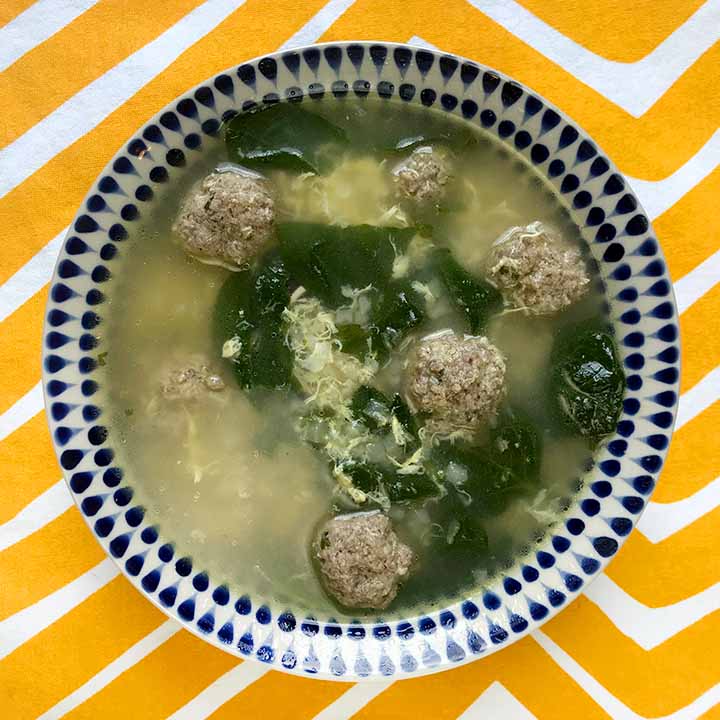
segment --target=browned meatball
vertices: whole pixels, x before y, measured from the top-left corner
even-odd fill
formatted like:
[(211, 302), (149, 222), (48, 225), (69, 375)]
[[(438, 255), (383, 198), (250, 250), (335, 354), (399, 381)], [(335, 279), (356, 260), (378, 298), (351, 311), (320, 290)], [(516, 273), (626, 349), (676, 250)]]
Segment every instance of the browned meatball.
[(416, 409), (429, 415), (427, 425), (432, 431), (446, 434), (461, 429), (473, 430), (494, 416), (505, 391), (505, 363), (499, 350), (484, 337), (459, 337), (451, 332), (425, 339), (420, 343), (408, 365), (406, 385), (409, 398)]
[(325, 587), (342, 605), (348, 607), (382, 609), (387, 607), (397, 594), (399, 583), (408, 576), (414, 557), (412, 550), (400, 541), (393, 529), (389, 517), (379, 512), (374, 512), (334, 517), (321, 528), (316, 545), (316, 553)]
[(429, 146), (424, 146), (414, 150), (410, 156), (393, 171), (394, 180), (398, 194), (403, 198), (422, 204), (436, 203), (443, 198), (450, 175), (447, 161), (443, 155)]
[(502, 235), (493, 245), (486, 260), (487, 277), (502, 291), (507, 301), (514, 306), (536, 315), (548, 315), (561, 311), (578, 300), (587, 292), (590, 282), (584, 262), (578, 250), (564, 244), (560, 238), (540, 222), (535, 222), (525, 227), (514, 227)]
[(186, 250), (200, 260), (235, 267), (239, 267), (251, 260), (270, 239), (274, 231), (274, 199), (268, 184), (263, 178), (252, 173), (226, 170), (209, 174), (184, 200), (173, 228), (182, 240)]

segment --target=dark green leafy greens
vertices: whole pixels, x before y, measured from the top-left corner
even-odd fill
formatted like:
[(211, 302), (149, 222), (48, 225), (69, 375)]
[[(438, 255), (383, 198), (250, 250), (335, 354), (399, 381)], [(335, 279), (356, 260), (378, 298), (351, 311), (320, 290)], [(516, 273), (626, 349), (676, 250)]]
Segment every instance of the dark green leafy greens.
[(367, 327), (356, 325), (339, 326), (339, 336), (345, 351), (362, 358), (371, 347), (383, 359), (397, 346), (407, 332), (421, 324), (425, 318), (425, 301), (413, 288), (408, 280), (392, 280), (393, 264), (397, 255), (404, 252), (415, 233), (415, 228), (394, 228), (363, 225), (343, 227), (311, 223), (285, 223), (278, 227), (280, 253), (293, 280), (304, 287), (308, 294), (319, 298), (328, 308), (336, 308), (349, 302), (343, 290), (349, 288), (359, 290), (371, 286), (374, 290), (372, 311)]
[(439, 249), (436, 254), (437, 268), (451, 299), (455, 305), (464, 315), (468, 321), (470, 332), (476, 334), (483, 330), (491, 315), (502, 307), (502, 297), (500, 293), (495, 287), (483, 280), (474, 276), (462, 267), (452, 255), (448, 249)]
[(392, 503), (413, 501), (427, 498), (438, 494), (440, 490), (431, 477), (422, 473), (408, 474), (397, 473), (397, 469), (379, 463), (359, 462), (347, 462), (342, 469), (352, 480), (354, 487), (366, 493), (377, 496), (385, 496)]
[(375, 431), (381, 428), (388, 428), (391, 422), (392, 412), (392, 401), (380, 391), (370, 386), (364, 385), (355, 391), (350, 404), (351, 412), (356, 419), (364, 424), (371, 430)]
[(385, 140), (382, 146), (378, 148), (384, 157), (388, 155), (404, 156), (408, 155), (414, 150), (420, 147), (429, 146), (435, 148), (444, 148), (455, 153), (461, 153), (478, 142), (477, 136), (473, 131), (458, 128), (452, 133), (440, 130), (421, 132), (410, 135), (403, 135), (390, 141)]
[(381, 357), (397, 347), (408, 332), (422, 323), (425, 318), (425, 302), (418, 292), (412, 288), (411, 283), (404, 281), (394, 281), (387, 286), (382, 299), (374, 313), (371, 321), (374, 335), (379, 341), (375, 346)]
[(412, 447), (415, 447), (419, 432), (420, 427), (417, 419), (401, 396), (402, 395), (396, 393), (393, 397), (391, 405), (391, 412), (404, 431), (411, 439)]
[(622, 409), (622, 400), (625, 387), (625, 378), (611, 335), (593, 324), (582, 324), (566, 328), (556, 339), (551, 356), (551, 372), (549, 384), (550, 401), (556, 415), (567, 430), (574, 434), (594, 439), (613, 432)]
[(238, 114), (227, 125), (225, 133), (226, 146), (230, 160), (245, 166), (258, 169), (278, 169), (296, 172), (321, 172), (329, 163), (323, 159), (322, 149), (334, 143), (343, 146), (348, 142), (343, 130), (318, 115), (286, 103), (279, 103), (269, 107)]
[(349, 301), (342, 293), (343, 286), (360, 289), (372, 285), (381, 289), (390, 281), (395, 254), (403, 252), (415, 233), (413, 228), (389, 228), (364, 225), (342, 227), (322, 224), (293, 222), (278, 225), (278, 236), (281, 254), (292, 277), (312, 295), (316, 297), (329, 307), (335, 308)]
[(392, 431), (393, 418), (397, 421), (408, 439), (408, 445), (418, 440), (419, 424), (417, 419), (399, 393), (395, 393), (391, 399), (379, 390), (366, 384), (356, 390), (350, 402), (350, 409), (355, 419), (365, 425), (369, 430), (388, 432)]
[(369, 324), (366, 328), (359, 325), (342, 325), (338, 327), (338, 338), (343, 344), (342, 350), (362, 359), (372, 349), (379, 361), (384, 361), (392, 350), (400, 344), (403, 338), (410, 330), (421, 325), (426, 316), (424, 298), (406, 281), (394, 281), (387, 285), (375, 303), (369, 319)]
[(511, 470), (521, 482), (535, 483), (539, 477), (542, 452), (542, 440), (533, 423), (525, 414), (518, 410), (508, 408), (502, 412), (495, 427), (490, 432), (490, 445), (497, 462)]
[[(466, 441), (455, 442), (443, 442), (434, 449), (432, 461), (446, 482), (455, 485), (455, 490), (471, 499), (468, 505), (469, 510), (480, 516), (488, 517), (503, 511), (512, 499), (523, 491), (523, 483), (509, 466), (500, 463), (492, 452), (485, 448), (478, 447)], [(462, 481), (456, 483), (454, 478), (458, 476), (464, 477)]]
[[(356, 421), (361, 423), (381, 438), (395, 433), (394, 423), (399, 423), (403, 436), (398, 459), (407, 459), (418, 447), (418, 423), (401, 396), (397, 394), (390, 398), (380, 391), (370, 386), (361, 386), (354, 394), (350, 404), (350, 409)], [(385, 496), (391, 502), (401, 502), (421, 499), (436, 495), (440, 492), (438, 484), (433, 477), (420, 472), (411, 473), (399, 472), (399, 468), (390, 461), (383, 464), (358, 460), (343, 463), (342, 469), (352, 480), (356, 488), (376, 496)]]
[(535, 426), (520, 412), (507, 409), (500, 416), (487, 446), (481, 447), (466, 441), (442, 442), (433, 449), (428, 463), (430, 477), (443, 486), (443, 492), (426, 506), (433, 522), (433, 533), (430, 539), (430, 550), (445, 559), (441, 564), (432, 564), (432, 577), (422, 577), (428, 572), (422, 567), (408, 582), (410, 592), (415, 584), (421, 588), (425, 583), (442, 581), (444, 589), (460, 588), (473, 582), (468, 570), (468, 562), (496, 565), (511, 554), (512, 550), (496, 539), (490, 544), (485, 525), (488, 519), (503, 512), (513, 500), (525, 496), (539, 486), (541, 440)]
[(282, 323), (282, 313), (289, 300), (288, 277), (283, 261), (275, 255), (271, 255), (257, 270), (244, 270), (230, 275), (219, 292), (214, 311), (214, 338), (219, 355), (226, 340), (237, 338), (238, 351), (231, 360), (239, 385), (244, 388), (279, 388), (288, 386), (291, 380), (293, 361), (292, 353), (286, 345)]
[(363, 359), (371, 348), (372, 332), (370, 328), (366, 328), (358, 324), (345, 324), (337, 326), (337, 338), (342, 344), (342, 348), (343, 352), (353, 355), (359, 359)]
[(488, 544), (483, 522), (488, 518), (502, 513), (513, 500), (526, 494), (538, 486), (541, 456), (541, 439), (534, 425), (519, 412), (508, 409), (502, 413), (486, 447), (480, 447), (467, 441), (445, 441), (433, 448), (429, 464), (431, 474), (444, 486), (445, 492), (430, 510), (433, 519), (446, 533), (435, 541), (440, 544), (444, 541), (450, 548), (453, 554), (480, 553), (485, 551)]

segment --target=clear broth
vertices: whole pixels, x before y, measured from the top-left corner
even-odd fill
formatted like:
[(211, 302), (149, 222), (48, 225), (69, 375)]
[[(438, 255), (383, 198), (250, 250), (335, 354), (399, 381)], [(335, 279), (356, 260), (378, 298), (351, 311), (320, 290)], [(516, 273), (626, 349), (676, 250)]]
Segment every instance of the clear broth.
[[(213, 584), (226, 583), (239, 592), (266, 598), (271, 605), (311, 610), (317, 616), (347, 617), (324, 592), (314, 571), (309, 545), (319, 523), (343, 504), (333, 492), (335, 485), (321, 457), (295, 437), (286, 400), (270, 399), (254, 404), (237, 385), (227, 364), (211, 354), (210, 324), (215, 296), (229, 272), (188, 258), (170, 230), (180, 202), (187, 190), (226, 157), (219, 141), (186, 170), (181, 180), (156, 200), (123, 247), (124, 259), (108, 293), (111, 306), (102, 347), (113, 443), (150, 521), (175, 543), (177, 556), (192, 556), (195, 567), (209, 571)], [(325, 182), (325, 195), (320, 203), (311, 183), (280, 173), (268, 173), (278, 188), (278, 208), (283, 219), (376, 223), (393, 205), (388, 159), (383, 164), (367, 150), (390, 138), (468, 131), (468, 125), (439, 113), (376, 101), (324, 100), (311, 107), (347, 130), (352, 150)], [(430, 527), (426, 510), (395, 506), (391, 512), (399, 533), (416, 549), (422, 571), (407, 583), (384, 616), (403, 615), (454, 599), (461, 590), (472, 589), (531, 548), (559, 518), (581, 484), (589, 452), (584, 441), (545, 438), (539, 494), (513, 503), (508, 510), (488, 523), (490, 554), (453, 586), (437, 581), (445, 559), (422, 552)], [(469, 270), (477, 270), (490, 244), (508, 227), (540, 220), (558, 229), (569, 242), (583, 245), (578, 231), (548, 185), (519, 158), (477, 129), (477, 141), (470, 150), (455, 158), (454, 212), (448, 213), (438, 227), (457, 257)], [(600, 315), (602, 298), (594, 289), (583, 301), (555, 318), (528, 318), (519, 313), (502, 314), (491, 322), (487, 335), (506, 354), (509, 400), (539, 420), (545, 416), (542, 382), (554, 335), (564, 323)], [(203, 358), (226, 380), (225, 392), (212, 393), (188, 406), (157, 412), (158, 387), (169, 370), (186, 365)], [(460, 328), (458, 316), (448, 309), (422, 328), (421, 336), (441, 327)], [(383, 370), (381, 380), (388, 386), (396, 385), (399, 362)]]

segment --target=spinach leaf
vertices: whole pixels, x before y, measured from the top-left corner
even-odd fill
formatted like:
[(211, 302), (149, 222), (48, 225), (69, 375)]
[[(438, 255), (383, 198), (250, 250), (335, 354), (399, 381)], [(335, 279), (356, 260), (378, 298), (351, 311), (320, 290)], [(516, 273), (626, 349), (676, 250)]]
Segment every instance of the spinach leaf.
[(442, 527), (445, 532), (434, 540), (439, 551), (449, 551), (452, 557), (463, 557), (469, 554), (478, 555), (488, 549), (488, 536), (483, 524), (483, 517), (472, 504), (467, 502), (467, 498), (455, 488), (450, 486), (447, 493), (431, 511), (433, 521)]
[(312, 253), (315, 243), (320, 241), (327, 226), (311, 223), (286, 223), (277, 225), (277, 233), (279, 244), (279, 250), (288, 272), (295, 282), (305, 288), (308, 294), (316, 297), (325, 302), (330, 294), (325, 279), (321, 273), (321, 269), (313, 260)]
[(360, 490), (366, 493), (376, 493), (380, 492), (384, 475), (383, 471), (377, 464), (367, 463), (359, 461), (351, 461), (343, 464), (342, 469), (344, 473), (350, 477), (355, 487)]
[(371, 330), (356, 324), (337, 325), (337, 338), (342, 344), (342, 351), (363, 360), (370, 349), (369, 341), (372, 335)]
[(334, 308), (349, 302), (342, 294), (343, 285), (358, 289), (373, 285), (381, 291), (391, 278), (393, 264), (396, 254), (404, 251), (416, 231), (412, 228), (390, 228), (365, 225), (343, 227), (323, 224), (293, 222), (278, 225), (278, 235), (281, 254), (290, 274), (294, 280), (305, 287), (309, 294), (316, 296), (327, 305)]
[(404, 252), (415, 233), (415, 228), (389, 228), (364, 225), (343, 227), (309, 223), (285, 223), (278, 227), (280, 253), (291, 278), (332, 309), (349, 302), (342, 292), (343, 286), (359, 289), (372, 285), (381, 296), (374, 302), (369, 331), (362, 332), (361, 328), (350, 326), (342, 330), (341, 339), (347, 352), (363, 357), (367, 353), (368, 339), (381, 360), (399, 344), (405, 334), (425, 319), (425, 301), (413, 288), (408, 280), (392, 281), (392, 269), (396, 255)]
[(483, 330), (491, 314), (497, 311), (502, 305), (502, 296), (496, 288), (482, 279), (477, 278), (467, 271), (457, 262), (448, 249), (444, 248), (437, 251), (435, 258), (438, 270), (452, 301), (468, 320), (470, 332), (476, 334)]
[(612, 336), (595, 325), (585, 323), (567, 328), (557, 337), (551, 355), (551, 371), (549, 383), (550, 403), (564, 427), (574, 434), (590, 438), (597, 439), (614, 431), (622, 408), (622, 400), (625, 387), (625, 378)]
[(382, 150), (385, 155), (396, 156), (408, 155), (414, 150), (420, 147), (429, 146), (435, 148), (446, 148), (456, 153), (463, 153), (469, 146), (478, 144), (478, 138), (472, 130), (456, 128), (452, 133), (438, 129), (419, 133), (412, 135), (404, 135), (390, 141), (384, 140)]
[(384, 486), (385, 492), (391, 502), (401, 502), (422, 499), (436, 495), (440, 492), (437, 486), (430, 477), (425, 474), (402, 474), (392, 471), (388, 471), (385, 476), (384, 481)]
[(357, 389), (352, 397), (350, 406), (353, 416), (373, 431), (377, 431), (381, 429), (385, 432), (391, 431), (393, 416), (408, 435), (416, 441), (418, 437), (419, 425), (417, 419), (400, 395), (396, 393), (391, 399), (379, 390), (370, 386), (364, 385)]
[(535, 426), (525, 414), (516, 409), (507, 409), (500, 415), (496, 427), (492, 429), (490, 435), (492, 455), (497, 463), (508, 468), (522, 481), (530, 483), (536, 482), (539, 477), (542, 454), (542, 440)]
[(351, 400), (350, 408), (355, 418), (363, 423), (371, 430), (375, 431), (381, 428), (387, 428), (391, 425), (392, 403), (382, 392), (370, 386), (364, 385), (356, 390)]
[(268, 315), (278, 319), (289, 302), (289, 276), (283, 260), (275, 253), (271, 252), (264, 259), (254, 276), (253, 293), (248, 311), (254, 321), (260, 320), (263, 316)]
[(343, 470), (352, 480), (355, 487), (367, 493), (385, 494), (391, 502), (407, 502), (434, 496), (439, 493), (438, 487), (429, 476), (423, 474), (401, 475), (393, 468), (386, 467), (375, 463), (356, 461), (343, 465)]
[(235, 335), (242, 337), (250, 326), (245, 315), (249, 307), (254, 290), (254, 276), (251, 270), (247, 269), (230, 274), (219, 290), (215, 303), (213, 317), (213, 328), (214, 352), (216, 356), (220, 356), (223, 345), (226, 341)]
[(412, 438), (417, 439), (419, 431), (419, 424), (417, 419), (401, 396), (396, 393), (392, 399), (391, 410), (392, 415), (395, 417), (403, 428)]
[(238, 352), (230, 359), (239, 385), (244, 388), (264, 387), (276, 388), (289, 386), (291, 380), (293, 361), (292, 353), (286, 345), (282, 320), (282, 312), (289, 300), (288, 275), (282, 260), (272, 253), (265, 257), (256, 270), (245, 270), (230, 275), (219, 291), (214, 310), (213, 331), (218, 356), (225, 342), (234, 337), (238, 338)]
[(372, 323), (375, 336), (379, 342), (375, 346), (380, 357), (384, 357), (389, 352), (398, 346), (407, 332), (421, 324), (425, 318), (425, 301), (408, 281), (393, 281), (386, 287), (382, 300), (373, 315)]
[(515, 497), (519, 496), (525, 489), (522, 479), (509, 467), (502, 464), (486, 449), (473, 446), (465, 442), (441, 442), (434, 450), (432, 461), (436, 473), (445, 480), (450, 464), (464, 471), (465, 480), (454, 489), (468, 499), (468, 508), (479, 517), (488, 517), (501, 513)]
[(235, 359), (236, 372), (239, 378), (247, 378), (244, 384), (248, 387), (281, 388), (289, 386), (291, 382), (294, 359), (292, 353), (285, 343), (285, 333), (278, 318), (274, 323), (269, 317), (262, 320), (251, 334), (249, 356), (246, 360)]
[(343, 130), (318, 115), (288, 103), (279, 103), (274, 105), (242, 113), (236, 116), (226, 125), (225, 138), (229, 159), (244, 166), (259, 169), (280, 169), (295, 172), (320, 172), (327, 164), (321, 157), (321, 148), (333, 143), (343, 145), (347, 144), (347, 136)]

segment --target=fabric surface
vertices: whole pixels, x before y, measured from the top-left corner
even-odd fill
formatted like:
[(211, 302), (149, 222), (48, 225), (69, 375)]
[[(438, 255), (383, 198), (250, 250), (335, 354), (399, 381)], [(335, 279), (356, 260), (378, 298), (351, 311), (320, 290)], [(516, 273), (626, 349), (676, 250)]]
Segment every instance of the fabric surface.
[[(13, 720), (28, 718), (283, 718), (442, 719), (467, 718), (720, 718), (720, 454), (717, 441), (720, 411), (720, 0), (345, 0), (167, 0), (0, 0), (0, 438), (0, 717)], [(309, 41), (376, 39), (432, 45), (493, 66), (535, 89), (585, 127), (629, 178), (652, 219), (672, 274), (679, 304), (683, 356), (681, 405), (672, 447), (655, 494), (638, 527), (609, 568), (572, 606), (531, 636), (490, 657), (439, 675), (386, 684), (342, 684), (284, 675), (251, 662), (241, 662), (178, 628), (127, 583), (87, 530), (60, 477), (42, 409), (39, 355), (47, 283), (66, 227), (92, 181), (119, 146), (147, 118), (187, 88), (241, 60)]]

